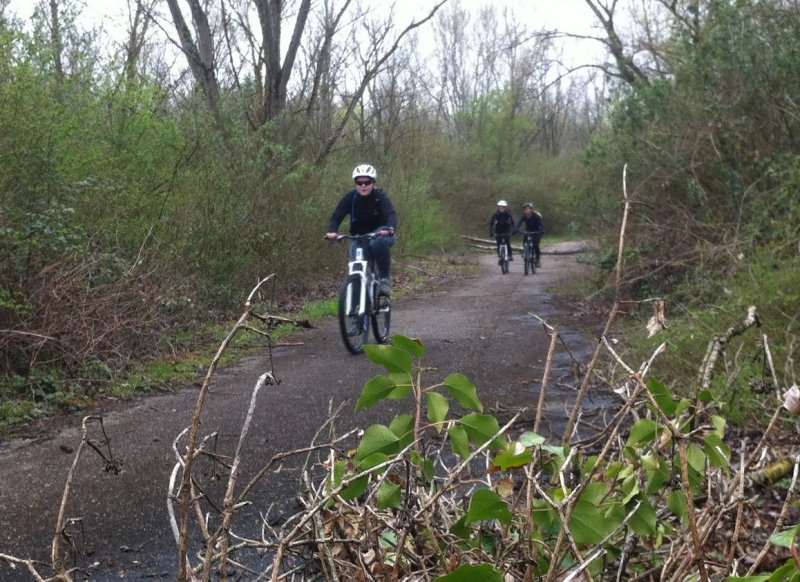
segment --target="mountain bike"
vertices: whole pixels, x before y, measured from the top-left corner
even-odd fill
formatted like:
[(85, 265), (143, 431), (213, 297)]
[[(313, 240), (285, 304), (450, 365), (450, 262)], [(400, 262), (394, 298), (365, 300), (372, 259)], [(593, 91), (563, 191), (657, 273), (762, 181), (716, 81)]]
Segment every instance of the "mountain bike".
[(510, 235), (497, 235), (500, 239), (498, 251), (499, 263), (501, 270), (502, 274), (508, 274), (509, 270), (509, 262), (508, 247)]
[(364, 344), (368, 341), (370, 325), (376, 342), (382, 344), (388, 341), (390, 331), (391, 313), (391, 301), (389, 296), (378, 293), (378, 282), (375, 273), (375, 267), (369, 253), (369, 241), (381, 235), (376, 232), (362, 235), (338, 235), (335, 242), (346, 240), (356, 241), (355, 256), (349, 261), (347, 275), (340, 289), (338, 303), (338, 317), (341, 336), (347, 349), (354, 354), (362, 353)]
[(523, 231), (523, 259), (525, 275), (531, 274), (535, 274), (537, 265), (537, 258), (535, 250), (536, 242), (537, 242), (536, 237), (541, 235), (541, 231)]

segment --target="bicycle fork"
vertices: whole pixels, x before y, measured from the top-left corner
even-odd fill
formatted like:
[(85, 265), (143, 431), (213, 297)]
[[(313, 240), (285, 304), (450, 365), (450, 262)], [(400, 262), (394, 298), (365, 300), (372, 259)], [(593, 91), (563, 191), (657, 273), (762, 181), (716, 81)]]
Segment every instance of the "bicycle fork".
[(352, 295), (354, 290), (352, 285), (349, 285), (347, 291), (347, 304), (351, 309), (351, 315), (362, 315), (366, 313), (367, 295), (369, 288), (367, 272), (368, 263), (363, 256), (363, 249), (359, 247), (355, 252), (355, 259), (349, 263), (349, 276), (355, 275), (360, 278), (360, 285), (361, 291), (358, 298), (358, 308), (357, 312), (353, 309), (354, 303)]

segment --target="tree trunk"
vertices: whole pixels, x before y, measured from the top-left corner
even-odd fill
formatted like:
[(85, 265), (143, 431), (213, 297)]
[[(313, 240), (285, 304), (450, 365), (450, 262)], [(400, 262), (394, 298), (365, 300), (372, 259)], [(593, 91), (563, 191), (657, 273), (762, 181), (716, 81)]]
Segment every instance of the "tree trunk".
[(197, 37), (196, 43), (184, 18), (177, 0), (166, 0), (179, 38), (182, 51), (186, 57), (196, 82), (202, 87), (207, 105), (219, 127), (224, 133), (224, 126), (222, 122), (219, 109), (220, 89), (216, 74), (216, 64), (214, 60), (214, 46), (207, 16), (198, 0), (188, 0), (190, 7)]

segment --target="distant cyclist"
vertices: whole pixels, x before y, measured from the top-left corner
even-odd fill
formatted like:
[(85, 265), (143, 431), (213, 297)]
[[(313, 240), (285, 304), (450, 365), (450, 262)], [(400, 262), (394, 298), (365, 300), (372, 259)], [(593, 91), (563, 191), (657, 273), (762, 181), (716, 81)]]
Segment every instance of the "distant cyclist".
[(532, 232), (537, 234), (533, 235), (533, 245), (535, 256), (536, 266), (540, 267), (540, 242), (542, 234), (544, 230), (544, 221), (542, 215), (534, 209), (533, 203), (528, 202), (523, 205), (523, 214), (515, 228), (515, 232), (527, 233)]
[(514, 219), (508, 211), (508, 203), (504, 200), (499, 200), (497, 204), (497, 210), (492, 216), (490, 222), (490, 237), (495, 237), (497, 245), (498, 256), (500, 253), (500, 245), (504, 240), (507, 247), (509, 261), (513, 261), (510, 237), (514, 230)]
[[(378, 272), (378, 293), (389, 295), (391, 291), (391, 281), (390, 277), (391, 263), (390, 247), (394, 244), (398, 218), (392, 202), (384, 190), (376, 186), (377, 172), (373, 165), (363, 164), (355, 167), (351, 175), (356, 187), (343, 196), (335, 208), (330, 218), (326, 238), (336, 240), (337, 230), (345, 217), (350, 214), (350, 235), (359, 235), (380, 231), (381, 236), (370, 241), (369, 251), (377, 266)], [(355, 257), (356, 241), (350, 245), (350, 256), (351, 260)]]

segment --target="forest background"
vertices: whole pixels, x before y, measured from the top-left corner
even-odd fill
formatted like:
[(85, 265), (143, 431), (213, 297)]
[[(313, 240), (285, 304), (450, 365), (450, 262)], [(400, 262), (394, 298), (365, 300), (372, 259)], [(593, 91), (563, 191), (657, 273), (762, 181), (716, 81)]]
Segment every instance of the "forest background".
[[(716, 331), (741, 319), (744, 306), (756, 302), (769, 332), (786, 340), (776, 352), (788, 386), (793, 382), (800, 281), (800, 78), (800, 5), (794, 0), (643, 0), (636, 2), (585, 0), (604, 58), (564, 66), (561, 31), (536, 29), (520, 22), (510, 10), (488, 6), (471, 13), (452, 0), (436, 4), (410, 24), (350, 1), (129, 0), (127, 33), (119, 41), (80, 23), (81, 3), (75, 0), (39, 0), (30, 23), (15, 19), (6, 0), (0, 4), (0, 421), (22, 422), (53, 406), (102, 393), (143, 360), (180, 353), (200, 325), (229, 317), (259, 278), (276, 272), (278, 305), (333, 294), (342, 271), (341, 251), (321, 242), (330, 208), (350, 186), (350, 168), (363, 161), (375, 165), (403, 220), (394, 256), (400, 259), (457, 251), (461, 234), (485, 235), (496, 198), (507, 198), (517, 208), (530, 199), (545, 213), (551, 235), (591, 237), (598, 245), (592, 259), (603, 271), (592, 298), (608, 296), (603, 281), (617, 261), (623, 166), (632, 207), (622, 289), (634, 318), (645, 318), (649, 300), (669, 297), (671, 312), (685, 319), (684, 335), (672, 339), (679, 349), (697, 352), (693, 330)], [(422, 55), (418, 35), (424, 26), (433, 30), (433, 47)], [(686, 360), (686, 372), (697, 369), (697, 361)]]

